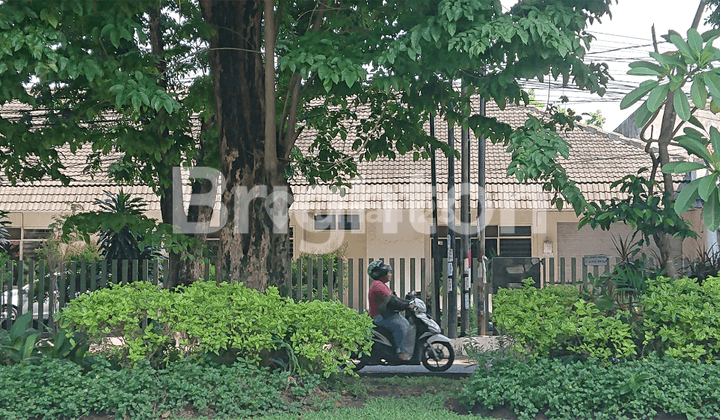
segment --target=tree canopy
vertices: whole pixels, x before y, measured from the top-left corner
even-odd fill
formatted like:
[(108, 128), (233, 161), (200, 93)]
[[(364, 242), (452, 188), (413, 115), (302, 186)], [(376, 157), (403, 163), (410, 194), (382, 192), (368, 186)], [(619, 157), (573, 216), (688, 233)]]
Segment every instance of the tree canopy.
[[(432, 147), (451, 152), (445, 144), (429, 137), (422, 128), (431, 115), (441, 115), (457, 125), (466, 125), (477, 135), (508, 144), (514, 160), (510, 173), (522, 180), (543, 179), (547, 190), (555, 191), (557, 206), (569, 201), (579, 211), (585, 205), (580, 193), (555, 160), (567, 153), (567, 146), (557, 132), (573, 124), (573, 120), (553, 112), (543, 121), (530, 117), (527, 124), (514, 132), (509, 125), (481, 115), (472, 106), (473, 96), (496, 102), (501, 107), (530, 100), (521, 83), (522, 79), (551, 77), (603, 95), (608, 76), (606, 65), (584, 62), (592, 37), (586, 30), (590, 23), (608, 14), (611, 0), (524, 0), (505, 11), (498, 0), (356, 0), (352, 1), (306, 0), (189, 1), (69, 0), (57, 2), (8, 0), (0, 4), (0, 105), (15, 101), (46, 113), (14, 121), (0, 117), (0, 166), (8, 182), (45, 176), (66, 180), (57, 151), (61, 145), (73, 150), (90, 144), (97, 156), (114, 151), (125, 154), (112, 170), (119, 180), (153, 185), (161, 196), (168, 191), (167, 169), (192, 159), (199, 143), (192, 130), (192, 117), (200, 112), (208, 124), (216, 122), (220, 168), (227, 182), (222, 196), (230, 221), (221, 232), (220, 273), (260, 289), (284, 278), (285, 258), (267, 258), (285, 254), (288, 234), (274, 231), (267, 205), (255, 199), (244, 216), (251, 220), (245, 233), (235, 231), (236, 186), (270, 185), (270, 192), (287, 188), (289, 167), (313, 181), (343, 186), (357, 172), (357, 159), (368, 160), (411, 152), (425, 158)], [(310, 150), (298, 150), (294, 145), (302, 130), (317, 132)], [(358, 135), (350, 155), (340, 145), (352, 129)], [(103, 120), (109, 113), (115, 116), (112, 125)], [(362, 108), (371, 110), (368, 118), (358, 111)], [(212, 77), (212, 91), (209, 87), (208, 66)], [(97, 169), (98, 159), (88, 163)]]

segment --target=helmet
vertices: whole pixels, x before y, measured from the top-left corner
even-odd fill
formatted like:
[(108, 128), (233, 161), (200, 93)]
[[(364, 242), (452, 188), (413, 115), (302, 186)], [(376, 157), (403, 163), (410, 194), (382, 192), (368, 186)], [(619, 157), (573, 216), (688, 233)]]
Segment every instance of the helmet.
[(383, 260), (377, 260), (370, 263), (367, 270), (368, 275), (374, 280), (380, 279), (392, 271), (392, 267), (386, 264), (384, 264)]

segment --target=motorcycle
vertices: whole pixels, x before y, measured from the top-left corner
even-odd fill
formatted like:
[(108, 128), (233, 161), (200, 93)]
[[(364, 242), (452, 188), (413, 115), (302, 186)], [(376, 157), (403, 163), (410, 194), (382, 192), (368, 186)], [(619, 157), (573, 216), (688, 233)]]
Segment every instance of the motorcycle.
[(398, 356), (391, 331), (385, 328), (375, 325), (372, 338), (373, 344), (370, 355), (356, 356), (353, 360), (355, 366), (353, 370), (357, 371), (368, 365), (387, 365), (391, 366), (404, 365), (416, 365), (421, 364), (431, 372), (442, 372), (448, 370), (454, 362), (455, 353), (449, 338), (443, 335), (440, 327), (435, 320), (428, 316), (426, 304), (417, 296), (416, 292), (411, 292), (406, 295), (405, 299), (410, 301), (414, 308), (405, 310), (405, 316), (411, 325), (415, 327), (415, 343), (413, 357), (408, 360), (402, 360)]

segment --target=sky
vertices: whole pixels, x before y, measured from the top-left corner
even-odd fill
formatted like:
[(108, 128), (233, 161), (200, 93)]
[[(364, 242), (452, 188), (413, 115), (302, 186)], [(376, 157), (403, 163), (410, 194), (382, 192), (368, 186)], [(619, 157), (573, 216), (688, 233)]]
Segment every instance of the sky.
[[(577, 113), (601, 111), (606, 120), (603, 128), (608, 131), (612, 131), (633, 112), (634, 108), (620, 110), (620, 102), (623, 96), (647, 78), (626, 75), (629, 62), (650, 59), (649, 54), (652, 50), (652, 41), (651, 28), (654, 23), (659, 43), (664, 41), (660, 36), (672, 29), (684, 35), (691, 25), (700, 0), (620, 0), (611, 6), (612, 18), (606, 17), (592, 25), (588, 31), (597, 38), (592, 43), (587, 57), (593, 61), (606, 62), (613, 78), (604, 97), (582, 93), (572, 89), (562, 87), (560, 83), (551, 83), (549, 91), (547, 78), (544, 84), (530, 82), (526, 86), (535, 90), (536, 99), (544, 103), (548, 101), (560, 106), (560, 96), (565, 95), (571, 100), (563, 106), (574, 109)], [(517, 2), (512, 0), (502, 0), (503, 5), (508, 6)], [(660, 44), (660, 52), (670, 49)], [(701, 25), (700, 32), (711, 28)], [(704, 14), (703, 22), (708, 13)]]

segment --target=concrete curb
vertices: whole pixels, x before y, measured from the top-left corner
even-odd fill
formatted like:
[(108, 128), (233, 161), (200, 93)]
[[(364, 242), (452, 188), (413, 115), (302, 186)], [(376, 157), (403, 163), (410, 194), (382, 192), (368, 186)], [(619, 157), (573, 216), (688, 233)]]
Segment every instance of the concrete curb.
[(466, 337), (454, 339), (450, 339), (455, 351), (456, 357), (467, 358), (466, 346), (469, 346), (478, 350), (479, 351), (487, 351), (499, 349), (499, 341), (497, 336), (475, 336), (471, 337)]

